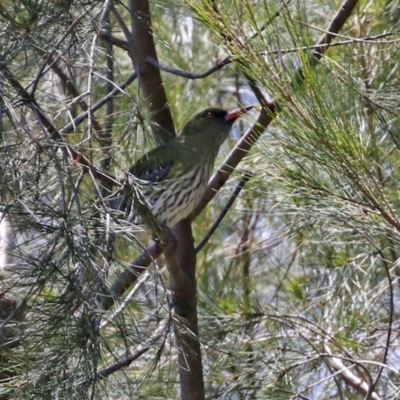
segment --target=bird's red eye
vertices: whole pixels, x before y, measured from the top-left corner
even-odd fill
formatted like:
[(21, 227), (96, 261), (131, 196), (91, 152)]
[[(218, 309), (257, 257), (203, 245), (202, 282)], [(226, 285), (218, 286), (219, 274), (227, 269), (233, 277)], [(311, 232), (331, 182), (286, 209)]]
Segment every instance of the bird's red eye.
[(210, 112), (208, 112), (206, 116), (206, 118), (214, 118), (214, 113)]

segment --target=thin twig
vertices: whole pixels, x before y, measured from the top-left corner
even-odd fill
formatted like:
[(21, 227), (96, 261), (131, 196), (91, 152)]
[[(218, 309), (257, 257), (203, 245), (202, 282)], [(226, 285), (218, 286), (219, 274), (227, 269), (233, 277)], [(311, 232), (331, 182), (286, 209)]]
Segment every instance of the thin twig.
[[(389, 286), (390, 304), (389, 318), (388, 325), (386, 340), (386, 345), (384, 348), (384, 352), (383, 357), (382, 364), (386, 364), (388, 354), (390, 347), (393, 320), (394, 316), (394, 293), (392, 280), (389, 268), (387, 264), (386, 260), (382, 251), (379, 247), (376, 246), (378, 252), (382, 260), (387, 277)], [(382, 374), (385, 365), (381, 365), (375, 378), (373, 382), (370, 386), (368, 393), (366, 396), (367, 399), (372, 398), (375, 388)]]
[(89, 113), (93, 114), (95, 112), (99, 109), (105, 104), (116, 96), (117, 94), (124, 93), (124, 89), (132, 83), (137, 77), (137, 73), (133, 72), (128, 78), (125, 82), (120, 85), (114, 84), (115, 88), (89, 109), (77, 116), (74, 120), (68, 124), (62, 129), (60, 131), (61, 134), (69, 133), (75, 130), (78, 125), (85, 121)]
[(129, 303), (132, 298), (137, 292), (142, 285), (142, 284), (146, 282), (151, 275), (148, 271), (143, 275), (142, 275), (136, 284), (128, 294), (123, 300), (116, 310), (105, 320), (100, 324), (99, 329), (102, 330), (106, 328), (110, 322), (112, 322), (116, 317), (122, 313)]
[(138, 278), (154, 260), (160, 256), (163, 250), (153, 242), (131, 263), (113, 283), (109, 291), (109, 295), (104, 297), (100, 307), (106, 310), (112, 307), (118, 297), (122, 296), (125, 292)]
[(211, 237), (214, 233), (230, 209), (236, 199), (245, 185), (251, 177), (253, 175), (249, 172), (246, 172), (242, 177), (223, 209), (207, 233), (197, 246), (196, 245), (195, 252), (197, 253), (201, 250)]
[(149, 338), (144, 341), (144, 343), (140, 344), (135, 348), (131, 354), (123, 358), (117, 362), (99, 372), (94, 378), (88, 378), (79, 384), (80, 387), (94, 381), (98, 381), (103, 379), (107, 377), (113, 373), (123, 368), (128, 366), (142, 355), (153, 347), (161, 338), (165, 339), (168, 333), (171, 322), (171, 316), (169, 315), (165, 319), (161, 321), (158, 327), (152, 334)]
[(222, 60), (206, 71), (202, 73), (194, 73), (181, 70), (169, 67), (161, 63), (151, 56), (147, 57), (147, 61), (162, 71), (167, 72), (171, 74), (189, 79), (199, 79), (204, 78), (221, 69), (232, 62), (232, 57), (227, 57)]
[[(91, 107), (89, 103), (89, 105), (85, 102), (84, 98), (87, 93), (79, 93), (79, 91), (74, 83), (58, 65), (57, 63), (52, 63), (53, 70), (59, 78), (64, 86), (67, 92), (74, 97), (74, 98), (70, 104), (73, 104), (73, 102), (77, 102), (83, 111), (88, 111)], [(90, 113), (92, 121), (93, 127), (101, 138), (102, 130), (100, 124), (97, 120), (93, 115), (93, 113)], [(99, 143), (102, 144), (102, 143), (99, 139)], [(95, 138), (98, 139), (98, 137)]]

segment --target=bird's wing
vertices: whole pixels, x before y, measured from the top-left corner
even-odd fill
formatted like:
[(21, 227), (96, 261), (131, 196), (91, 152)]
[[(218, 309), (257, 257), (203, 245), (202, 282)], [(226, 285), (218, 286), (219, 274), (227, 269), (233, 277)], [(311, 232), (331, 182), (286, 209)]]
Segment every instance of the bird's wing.
[(165, 180), (168, 176), (174, 163), (172, 159), (167, 161), (164, 161), (157, 164), (151, 163), (146, 163), (144, 162), (140, 165), (135, 167), (143, 167), (139, 168), (132, 169), (131, 173), (132, 173), (139, 179), (156, 183)]
[(194, 158), (197, 158), (197, 154), (192, 149), (181, 147), (179, 152), (175, 150), (172, 146), (162, 146), (162, 147), (154, 149), (137, 161), (129, 171), (139, 179), (156, 183), (167, 180), (172, 176), (184, 172), (185, 167), (184, 158), (190, 157), (192, 162)]

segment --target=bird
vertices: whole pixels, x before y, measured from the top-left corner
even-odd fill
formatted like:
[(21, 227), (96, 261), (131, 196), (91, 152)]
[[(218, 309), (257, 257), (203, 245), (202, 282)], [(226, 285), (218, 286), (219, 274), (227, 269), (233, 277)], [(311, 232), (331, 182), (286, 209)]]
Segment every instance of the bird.
[[(180, 135), (143, 155), (129, 170), (134, 182), (138, 185), (142, 192), (152, 213), (159, 223), (171, 228), (185, 218), (189, 216), (204, 194), (220, 147), (229, 135), (233, 123), (254, 106), (247, 106), (228, 111), (218, 108), (209, 108), (195, 115), (184, 127)], [(128, 221), (137, 223), (139, 220), (131, 199), (127, 199), (125, 194), (119, 204), (118, 210), (125, 209), (125, 214)]]

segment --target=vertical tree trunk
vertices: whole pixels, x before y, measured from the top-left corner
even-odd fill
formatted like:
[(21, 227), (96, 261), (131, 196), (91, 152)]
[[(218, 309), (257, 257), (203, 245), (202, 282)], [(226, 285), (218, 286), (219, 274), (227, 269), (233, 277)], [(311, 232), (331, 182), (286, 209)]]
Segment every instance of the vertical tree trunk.
[(176, 285), (172, 279), (170, 285), (172, 309), (176, 319), (175, 326), (175, 330), (178, 347), (178, 351), (179, 372), (181, 392), (181, 400), (200, 400), (205, 398), (201, 350), (200, 346), (197, 313), (197, 294), (196, 271), (196, 256), (194, 248), (194, 241), (190, 221), (191, 220), (187, 219), (182, 221), (174, 228), (174, 232), (178, 240), (177, 257), (180, 265), (187, 278), (185, 287)]

